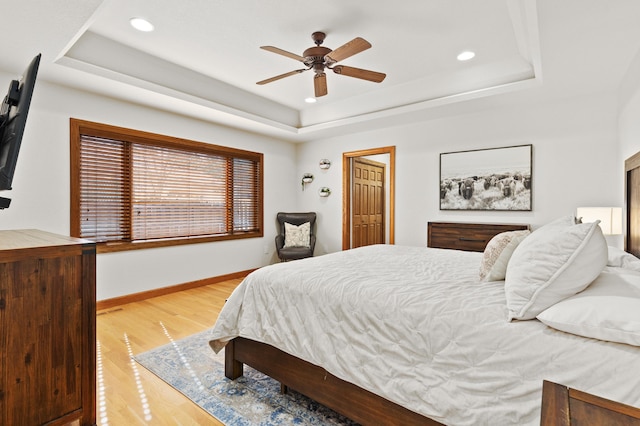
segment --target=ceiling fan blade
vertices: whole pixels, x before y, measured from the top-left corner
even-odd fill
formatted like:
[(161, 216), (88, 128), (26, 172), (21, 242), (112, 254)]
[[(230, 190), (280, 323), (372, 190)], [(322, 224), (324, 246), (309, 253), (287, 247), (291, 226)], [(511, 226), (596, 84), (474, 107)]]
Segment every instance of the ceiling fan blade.
[(325, 60), (331, 64), (338, 62), (372, 47), (370, 43), (359, 37), (357, 37), (349, 42), (339, 47), (326, 55), (325, 56)]
[(378, 83), (382, 82), (385, 78), (387, 74), (368, 70), (346, 66), (339, 65), (332, 68), (334, 72), (338, 74), (347, 76), (366, 80)]
[(259, 48), (275, 53), (303, 62), (305, 61), (305, 58), (301, 56), (281, 49), (273, 46), (262, 46)]
[(300, 73), (301, 73), (308, 70), (308, 68), (306, 69), (300, 69), (292, 71), (273, 77), (272, 77), (258, 82), (255, 84), (262, 85), (273, 82), (286, 77)]
[(326, 78), (326, 74), (324, 73), (319, 73), (321, 74), (316, 74), (314, 77), (314, 83), (315, 97), (319, 97), (327, 95), (328, 92), (327, 87)]

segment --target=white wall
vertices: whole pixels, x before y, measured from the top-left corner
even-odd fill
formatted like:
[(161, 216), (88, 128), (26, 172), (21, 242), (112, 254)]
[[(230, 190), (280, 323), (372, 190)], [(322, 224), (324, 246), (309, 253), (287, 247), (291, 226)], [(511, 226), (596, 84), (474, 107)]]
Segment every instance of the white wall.
[[(158, 110), (147, 108), (38, 81), (36, 87), (13, 183), (14, 189), (0, 194), (13, 200), (10, 208), (0, 212), (0, 229), (34, 228), (68, 235), (70, 218), (69, 193), (69, 117), (114, 125), (264, 153), (264, 178), (265, 190), (264, 213), (265, 238), (258, 238), (111, 253), (97, 255), (97, 296), (99, 300), (246, 270), (269, 264), (276, 260), (274, 240), (276, 231), (275, 216), (277, 211), (294, 209), (296, 205), (295, 192), (298, 180), (295, 164), (296, 152), (293, 144), (192, 119)], [(0, 75), (0, 81), (7, 81), (16, 77)]]
[[(0, 212), (0, 229), (36, 228), (63, 234), (69, 234), (69, 118), (72, 117), (261, 152), (265, 153), (265, 237), (261, 238), (104, 254), (98, 256), (97, 267), (98, 296), (100, 300), (254, 268), (274, 262), (275, 213), (288, 210), (318, 212), (318, 243), (315, 254), (339, 251), (342, 245), (342, 152), (396, 145), (396, 244), (426, 246), (426, 222), (443, 220), (526, 223), (538, 226), (561, 215), (573, 213), (577, 206), (596, 205), (620, 205), (622, 201), (621, 156), (640, 150), (640, 127), (636, 118), (640, 113), (640, 94), (626, 102), (620, 118), (621, 144), (618, 140), (617, 100), (612, 96), (586, 97), (559, 102), (489, 110), (447, 118), (431, 119), (424, 122), (294, 145), (286, 142), (62, 87), (38, 81), (14, 180), (14, 190), (0, 194), (13, 199), (11, 208)], [(441, 212), (438, 207), (439, 154), (443, 152), (533, 143), (533, 212)], [(314, 173), (315, 181), (302, 192), (300, 180), (304, 172)], [(331, 169), (321, 170), (317, 163), (322, 157), (332, 160)], [(325, 198), (318, 197), (317, 188), (329, 186), (333, 194)], [(15, 76), (0, 74), (0, 81), (8, 81)]]
[[(298, 176), (305, 172), (314, 172), (318, 186), (329, 186), (334, 191), (329, 198), (319, 198), (314, 191), (301, 193), (299, 206), (301, 210), (318, 211), (318, 240), (316, 254), (341, 250), (342, 209), (341, 188), (342, 171), (340, 166), (342, 152), (392, 145), (396, 145), (396, 217), (395, 226), (396, 244), (419, 246), (426, 246), (427, 221), (464, 221), (526, 223), (536, 227), (565, 214), (573, 214), (578, 206), (601, 205), (621, 205), (618, 156), (616, 97), (604, 95), (578, 98), (546, 104), (539, 104), (480, 111), (475, 113), (426, 121), (419, 123), (306, 143), (298, 148)], [(439, 210), (439, 154), (443, 152), (517, 145), (533, 143), (533, 210), (529, 212), (456, 212)], [(316, 164), (320, 158), (329, 158), (335, 166), (325, 172), (320, 172)]]
[[(620, 165), (622, 169), (625, 160), (639, 151), (640, 151), (640, 51), (636, 56), (631, 66), (624, 79), (620, 89), (619, 107), (620, 111), (619, 113)], [(623, 180), (622, 174), (620, 179)]]
[[(626, 159), (632, 156), (640, 151), (640, 52), (638, 52), (625, 76), (619, 90), (619, 149), (618, 166), (621, 171), (624, 170), (624, 163)], [(624, 200), (624, 187), (625, 175), (621, 172), (619, 176), (621, 200)], [(623, 205), (622, 201), (619, 205)]]
[[(634, 95), (624, 107), (621, 111), (620, 118), (620, 127), (619, 131), (620, 137), (620, 154), (621, 170), (625, 159), (640, 151), (640, 85)], [(622, 173), (620, 178), (623, 179)]]

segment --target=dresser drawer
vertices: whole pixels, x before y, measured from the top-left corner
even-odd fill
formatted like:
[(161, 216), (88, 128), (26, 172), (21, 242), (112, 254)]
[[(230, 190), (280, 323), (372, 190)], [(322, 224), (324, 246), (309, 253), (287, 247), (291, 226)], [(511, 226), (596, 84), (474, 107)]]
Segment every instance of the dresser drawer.
[(527, 230), (530, 226), (523, 224), (491, 224), (447, 222), (428, 222), (428, 247), (483, 252), (488, 242), (496, 235), (503, 232), (519, 230)]

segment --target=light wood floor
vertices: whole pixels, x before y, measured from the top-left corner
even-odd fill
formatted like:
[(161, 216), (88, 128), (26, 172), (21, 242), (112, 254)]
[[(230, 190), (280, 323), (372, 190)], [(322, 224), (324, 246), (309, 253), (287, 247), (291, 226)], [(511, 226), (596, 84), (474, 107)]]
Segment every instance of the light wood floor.
[(97, 423), (102, 426), (139, 425), (223, 425), (195, 404), (144, 368), (130, 359), (130, 355), (134, 355), (212, 327), (226, 299), (241, 280), (236, 279), (107, 309), (97, 313)]

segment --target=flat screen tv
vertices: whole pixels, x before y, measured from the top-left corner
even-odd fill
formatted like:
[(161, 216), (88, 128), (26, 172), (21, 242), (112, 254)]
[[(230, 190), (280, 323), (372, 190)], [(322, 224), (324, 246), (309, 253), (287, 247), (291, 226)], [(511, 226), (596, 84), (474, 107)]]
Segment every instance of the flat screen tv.
[[(12, 183), (18, 156), (26, 123), (27, 116), (34, 88), (41, 55), (39, 53), (30, 63), (21, 79), (11, 81), (8, 91), (0, 107), (0, 190), (8, 190), (12, 189)], [(11, 199), (0, 197), (0, 210), (9, 207)]]

